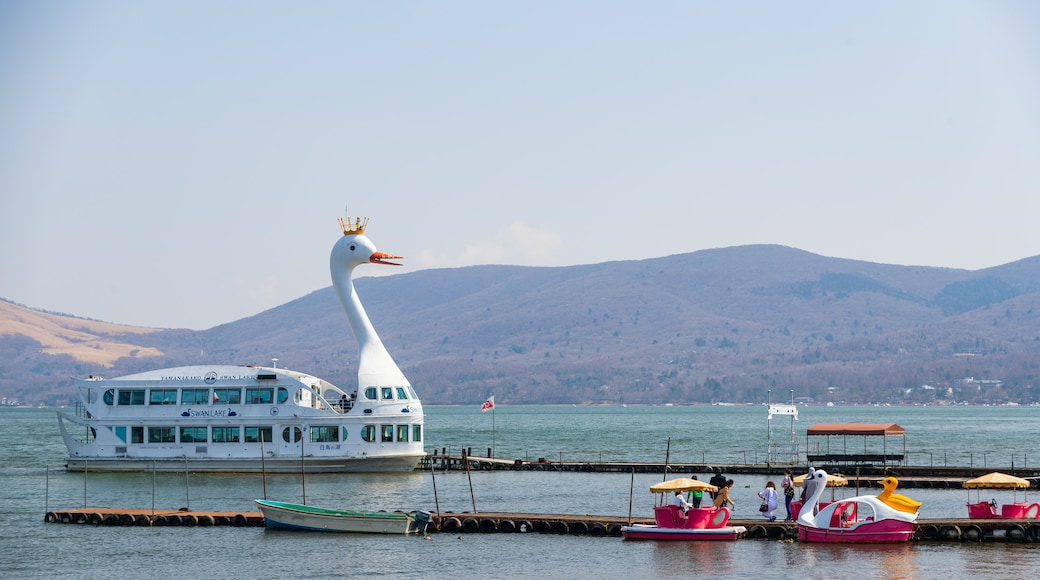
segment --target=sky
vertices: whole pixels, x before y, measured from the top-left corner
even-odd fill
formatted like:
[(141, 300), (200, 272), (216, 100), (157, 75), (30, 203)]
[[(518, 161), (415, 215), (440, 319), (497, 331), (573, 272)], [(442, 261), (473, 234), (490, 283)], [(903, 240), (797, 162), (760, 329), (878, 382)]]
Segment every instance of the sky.
[[(827, 256), (893, 264), (980, 270), (1040, 254), (1040, 3), (1029, 1), (786, 2), (630, 1), (437, 2), (0, 0), (0, 298), (35, 308), (121, 324), (202, 330), (259, 313), (331, 285), (328, 261), (343, 216), (370, 217), (367, 234), (380, 250), (405, 256), (395, 273), (486, 264), (558, 266), (644, 259), (745, 244), (780, 244)], [(391, 269), (370, 265), (355, 275), (386, 275)]]

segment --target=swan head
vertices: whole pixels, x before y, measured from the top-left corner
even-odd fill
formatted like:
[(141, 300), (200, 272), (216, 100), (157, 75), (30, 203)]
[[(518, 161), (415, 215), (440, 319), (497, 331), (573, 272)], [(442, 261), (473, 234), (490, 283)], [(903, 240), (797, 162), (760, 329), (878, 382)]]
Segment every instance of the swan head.
[(373, 243), (363, 234), (347, 234), (338, 240), (333, 249), (331, 261), (333, 265), (345, 268), (349, 270), (359, 265), (368, 263), (384, 265), (400, 266), (402, 264), (391, 261), (403, 259), (403, 256), (394, 255), (378, 251)]

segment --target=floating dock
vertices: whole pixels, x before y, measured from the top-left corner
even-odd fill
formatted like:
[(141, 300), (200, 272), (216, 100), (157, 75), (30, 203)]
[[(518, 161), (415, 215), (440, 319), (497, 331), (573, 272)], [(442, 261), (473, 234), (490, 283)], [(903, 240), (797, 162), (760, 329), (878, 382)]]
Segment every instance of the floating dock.
[[(654, 524), (653, 519), (609, 516), (491, 512), (470, 513), (443, 512), (432, 517), (427, 533), (461, 534), (466, 533), (533, 533), (584, 536), (621, 537), (621, 527), (631, 523)], [(156, 526), (210, 526), (265, 527), (265, 521), (260, 512), (196, 512), (180, 510), (156, 510), (108, 508), (78, 508), (46, 512), (44, 522), (101, 526), (149, 527)], [(914, 541), (957, 542), (1021, 542), (1040, 543), (1040, 519), (943, 519), (939, 520), (920, 520), (915, 525)], [(747, 538), (761, 540), (797, 540), (797, 526), (792, 522), (731, 519), (729, 525), (747, 527)]]
[[(520, 459), (509, 460), (469, 455), (453, 456), (435, 453), (424, 457), (420, 463), (420, 469), (443, 471), (466, 470), (468, 461), (470, 470), (548, 471), (598, 473), (647, 473), (684, 475), (712, 473), (716, 468), (727, 474), (782, 475), (785, 469), (791, 468), (796, 474), (807, 472), (808, 466), (752, 464), (721, 464), (638, 462), (575, 462), (553, 461), (542, 458), (532, 461)], [(996, 471), (1030, 480), (1032, 489), (1040, 488), (1040, 468), (950, 467), (893, 465), (845, 465), (813, 464), (832, 474), (840, 474), (850, 481), (848, 487), (879, 487), (877, 479), (889, 476), (898, 477), (900, 488), (961, 489), (964, 481)]]

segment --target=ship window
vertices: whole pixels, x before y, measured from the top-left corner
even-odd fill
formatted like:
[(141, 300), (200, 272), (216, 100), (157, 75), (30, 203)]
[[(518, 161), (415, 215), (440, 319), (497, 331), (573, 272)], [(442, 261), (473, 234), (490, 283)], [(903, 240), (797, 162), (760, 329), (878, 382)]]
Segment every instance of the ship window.
[(169, 405), (177, 403), (177, 389), (152, 389), (150, 392), (150, 405)]
[(140, 426), (131, 426), (131, 437), (130, 444), (142, 444), (144, 441), (144, 427)]
[(377, 399), (377, 392), (376, 388), (372, 387), (365, 388), (364, 394), (366, 399), (374, 400)]
[(299, 442), (302, 438), (302, 430), (298, 427), (286, 427), (283, 431), (282, 435), (284, 442)]
[(213, 394), (213, 398), (214, 404), (222, 404), (226, 405), (237, 404), (241, 404), (241, 389), (214, 389)]
[(246, 388), (246, 404), (272, 404), (273, 389), (269, 388)]
[(392, 400), (393, 396), (393, 389), (390, 387), (381, 387), (382, 395), (382, 399), (387, 400)]
[(212, 427), (212, 439), (214, 443), (238, 443), (240, 440), (240, 427)]
[(210, 399), (209, 394), (209, 389), (183, 389), (181, 395), (182, 404), (187, 405), (204, 405), (209, 404)]
[(251, 427), (247, 426), (245, 429), (245, 439), (247, 443), (260, 443), (262, 438), (264, 442), (272, 442), (272, 427)]
[(143, 389), (138, 390), (122, 389), (119, 392), (119, 405), (145, 405), (145, 390)]
[(207, 442), (208, 438), (207, 433), (208, 429), (205, 427), (180, 427), (180, 440), (182, 443), (203, 442)]
[(345, 426), (342, 430), (342, 440), (345, 441), (346, 441), (348, 433), (350, 432), (348, 430)]
[(121, 441), (126, 442), (126, 426), (117, 426), (113, 428), (115, 434)]
[(418, 400), (418, 396), (416, 394), (414, 390), (411, 386), (407, 387), (412, 399)]
[(374, 442), (376, 430), (374, 425), (363, 425), (361, 432), (361, 436), (364, 441), (369, 442)]
[(335, 442), (339, 441), (339, 426), (311, 426), (310, 431), (310, 442)]
[(148, 427), (148, 443), (175, 443), (175, 427)]
[(280, 404), (285, 403), (288, 399), (288, 393), (287, 389), (283, 388), (278, 388), (277, 401)]
[(114, 389), (109, 389), (104, 392), (103, 398), (105, 405), (111, 405), (114, 403), (114, 399), (115, 393)]
[(422, 442), (422, 425), (413, 425), (413, 442)]
[(393, 425), (381, 425), (381, 442), (393, 442)]
[(397, 395), (397, 399), (402, 400), (407, 400), (408, 396), (405, 389), (401, 387), (397, 387), (396, 389)]
[(409, 438), (409, 432), (408, 425), (399, 425), (397, 431), (397, 438), (398, 442), (407, 442)]

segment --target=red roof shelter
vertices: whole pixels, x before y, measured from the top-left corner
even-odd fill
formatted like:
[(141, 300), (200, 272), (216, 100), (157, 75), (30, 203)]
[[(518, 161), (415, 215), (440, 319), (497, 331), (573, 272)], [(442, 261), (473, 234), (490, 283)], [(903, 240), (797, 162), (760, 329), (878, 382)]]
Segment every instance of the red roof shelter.
[[(906, 453), (905, 429), (897, 424), (859, 423), (820, 423), (807, 428), (807, 460), (811, 463), (867, 463), (872, 464), (905, 461)], [(863, 453), (853, 453), (848, 450), (849, 436), (863, 438)], [(900, 437), (902, 441), (902, 453), (897, 453), (898, 447), (889, 452), (888, 437)], [(880, 451), (875, 442), (872, 450), (868, 450), (868, 440), (872, 437), (881, 437)], [(836, 442), (832, 447), (832, 438), (841, 437), (840, 451)], [(826, 437), (824, 441), (810, 441), (809, 437)], [(816, 443), (815, 448), (811, 443)]]

